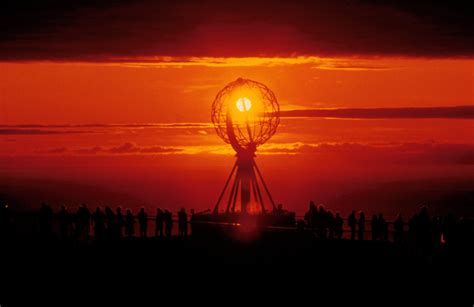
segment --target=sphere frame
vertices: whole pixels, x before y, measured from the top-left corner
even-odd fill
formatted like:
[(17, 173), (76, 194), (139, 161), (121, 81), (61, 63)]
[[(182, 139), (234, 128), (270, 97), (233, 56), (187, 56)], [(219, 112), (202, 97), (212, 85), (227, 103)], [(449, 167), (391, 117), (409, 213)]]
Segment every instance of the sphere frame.
[[(263, 144), (271, 138), (275, 133), (280, 121), (280, 108), (275, 95), (267, 86), (262, 83), (247, 79), (240, 78), (230, 83), (217, 93), (212, 105), (211, 118), (216, 132), (225, 143), (231, 144), (234, 149), (238, 152), (248, 150), (255, 151), (257, 147)], [(236, 109), (235, 103), (236, 103), (235, 97), (239, 97), (244, 98), (244, 96), (235, 96), (235, 92), (251, 92), (257, 99), (253, 100), (252, 103), (254, 110), (259, 110), (258, 115), (250, 124), (247, 120), (247, 126), (239, 125), (234, 122), (230, 111), (232, 108)]]

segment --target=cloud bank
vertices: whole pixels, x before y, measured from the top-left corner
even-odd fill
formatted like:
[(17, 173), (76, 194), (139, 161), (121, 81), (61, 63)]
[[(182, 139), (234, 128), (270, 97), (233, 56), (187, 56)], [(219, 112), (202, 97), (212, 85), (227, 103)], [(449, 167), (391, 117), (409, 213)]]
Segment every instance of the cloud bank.
[(190, 0), (176, 1), (153, 0), (83, 1), (26, 1), (21, 0), (3, 2), (0, 14), (0, 60), (7, 61), (42, 60), (69, 61), (116, 61), (123, 57), (164, 56), (228, 57), (318, 55), (323, 56), (345, 56), (364, 55), (444, 57), (463, 56), (472, 57), (474, 53), (473, 22), (469, 2), (456, 0), (449, 1), (407, 0), (390, 1), (360, 0), (338, 1), (291, 0), (275, 1), (221, 1), (217, 0), (199, 1)]
[(283, 110), (279, 113), (281, 117), (306, 117), (329, 118), (349, 118), (372, 119), (385, 119), (395, 118), (418, 119), (433, 119), (437, 118), (452, 119), (474, 119), (474, 106), (459, 106), (455, 107), (421, 107), (391, 108), (352, 108), (330, 109), (311, 109), (289, 110)]

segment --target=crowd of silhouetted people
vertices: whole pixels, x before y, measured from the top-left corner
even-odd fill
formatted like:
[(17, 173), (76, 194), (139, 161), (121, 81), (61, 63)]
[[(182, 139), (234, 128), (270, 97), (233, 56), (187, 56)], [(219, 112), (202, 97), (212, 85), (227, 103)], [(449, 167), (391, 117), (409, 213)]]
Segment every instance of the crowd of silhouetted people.
[[(53, 232), (53, 221), (56, 216), (59, 227), (59, 233), (62, 238), (75, 237), (73, 238), (84, 239), (90, 236), (91, 230), (96, 239), (118, 239), (124, 237), (131, 237), (138, 236), (144, 238), (148, 236), (148, 226), (150, 222), (154, 220), (155, 226), (154, 237), (171, 237), (174, 223), (172, 213), (166, 209), (157, 208), (154, 219), (150, 219), (144, 207), (140, 208), (138, 213), (134, 214), (131, 209), (127, 209), (124, 214), (120, 206), (114, 210), (107, 205), (105, 208), (97, 207), (91, 212), (85, 204), (81, 205), (75, 212), (69, 212), (67, 207), (63, 205), (57, 214), (54, 213), (50, 205), (43, 203), (39, 211), (39, 229), (42, 236), (50, 236)], [(188, 217), (185, 209), (183, 207), (178, 213), (178, 232), (179, 236), (186, 237), (188, 234)], [(135, 233), (136, 227), (138, 223), (138, 234)]]
[[(363, 240), (392, 241), (396, 243), (406, 243), (414, 242), (417, 247), (429, 248), (443, 244), (464, 244), (473, 243), (474, 229), (474, 222), (466, 218), (458, 218), (450, 214), (444, 217), (438, 216), (431, 216), (427, 207), (423, 207), (406, 221), (400, 214), (392, 221), (387, 221), (382, 213), (374, 214), (370, 219), (366, 219), (365, 213), (361, 211), (356, 213), (355, 209), (344, 219), (339, 212), (334, 213), (321, 205), (317, 206), (312, 200), (303, 219), (295, 222), (294, 215), (287, 215), (293, 218), (293, 224), (287, 228), (296, 227), (297, 230), (310, 231), (319, 239), (338, 239)], [(188, 225), (191, 229), (198, 215), (192, 209), (190, 219), (184, 207), (177, 214), (177, 220), (173, 220), (173, 214), (169, 210), (158, 208), (153, 216), (149, 216), (143, 206), (136, 214), (130, 209), (126, 209), (125, 214), (119, 206), (114, 209), (108, 206), (95, 208), (92, 212), (85, 204), (78, 207), (74, 212), (70, 212), (66, 206), (61, 206), (58, 212), (54, 212), (50, 205), (42, 202), (37, 216), (39, 227), (39, 232), (42, 237), (50, 237), (59, 232), (60, 238), (73, 238), (81, 240), (89, 238), (93, 234), (94, 239), (115, 239), (135, 237), (145, 238), (150, 235), (148, 229), (149, 224), (154, 223), (154, 237), (171, 237), (174, 223), (177, 222), (179, 237), (188, 237)], [(7, 236), (13, 233), (13, 220), (11, 208), (3, 203), (0, 207), (0, 236)], [(286, 216), (287, 211), (280, 205), (272, 213), (276, 221), (280, 221), (279, 217)]]
[[(342, 239), (344, 232), (344, 219), (338, 211), (334, 215), (331, 210), (328, 210), (321, 205), (318, 208), (313, 201), (311, 201), (308, 210), (305, 214), (304, 219), (305, 227), (314, 230), (315, 234), (321, 239)], [(368, 221), (366, 220), (365, 213), (362, 211), (357, 215), (354, 209), (347, 218), (347, 223), (350, 233), (350, 239), (353, 240), (357, 239), (362, 240), (366, 239), (366, 225)], [(388, 225), (382, 213), (378, 215), (373, 215), (370, 221), (371, 227), (371, 240), (388, 240)], [(403, 221), (400, 216), (401, 228), (393, 229), (399, 232), (403, 232)], [(402, 234), (398, 233), (397, 237)]]
[[(474, 223), (470, 220), (466, 218), (457, 219), (454, 215), (450, 214), (444, 217), (438, 216), (430, 216), (429, 212), (427, 207), (422, 207), (419, 212), (413, 214), (406, 223), (400, 213), (392, 222), (387, 222), (382, 213), (374, 214), (370, 220), (366, 219), (365, 213), (361, 211), (357, 213), (354, 209), (346, 219), (350, 240), (372, 240), (389, 241), (389, 224), (392, 224), (393, 241), (396, 243), (409, 242), (415, 242), (418, 247), (423, 248), (428, 248), (442, 244), (452, 244), (462, 242), (472, 242), (474, 233)], [(304, 214), (304, 228), (313, 230), (316, 236), (320, 239), (342, 239), (344, 231), (344, 220), (338, 211), (334, 215), (331, 210), (326, 209), (323, 205), (317, 206), (311, 200), (308, 211)], [(370, 231), (365, 228), (370, 224)]]

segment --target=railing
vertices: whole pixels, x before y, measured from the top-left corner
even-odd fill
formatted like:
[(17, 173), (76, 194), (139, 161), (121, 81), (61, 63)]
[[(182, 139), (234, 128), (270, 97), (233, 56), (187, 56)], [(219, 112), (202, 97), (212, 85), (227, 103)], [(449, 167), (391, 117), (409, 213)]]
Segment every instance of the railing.
[[(16, 233), (23, 233), (27, 234), (38, 233), (39, 229), (39, 218), (38, 213), (34, 212), (29, 213), (17, 213), (14, 217)], [(150, 214), (147, 218), (147, 236), (155, 236), (155, 220), (156, 216)], [(240, 227), (239, 223), (227, 222), (201, 221), (195, 221), (196, 224), (211, 224), (232, 227)], [(284, 231), (296, 231), (296, 224), (294, 227), (282, 226), (263, 226), (262, 229)], [(364, 234), (365, 239), (371, 239), (371, 220), (366, 220), (365, 235)], [(348, 238), (351, 231), (347, 224), (347, 219), (343, 219), (344, 222), (343, 227), (343, 237)], [(172, 235), (178, 235), (178, 223), (179, 221), (174, 214), (172, 231)], [(59, 234), (59, 222), (56, 213), (53, 222), (53, 232)], [(387, 222), (389, 229), (388, 231), (389, 239), (393, 239), (393, 222)], [(134, 235), (139, 236), (139, 225), (137, 217), (134, 216), (136, 223), (134, 223)], [(93, 224), (90, 222), (89, 234), (93, 236)], [(304, 216), (296, 216), (296, 220), (302, 220)], [(192, 227), (188, 227), (188, 234), (192, 233)], [(406, 222), (404, 225), (404, 230), (407, 231)], [(189, 219), (190, 217), (188, 214), (188, 224), (190, 223)]]

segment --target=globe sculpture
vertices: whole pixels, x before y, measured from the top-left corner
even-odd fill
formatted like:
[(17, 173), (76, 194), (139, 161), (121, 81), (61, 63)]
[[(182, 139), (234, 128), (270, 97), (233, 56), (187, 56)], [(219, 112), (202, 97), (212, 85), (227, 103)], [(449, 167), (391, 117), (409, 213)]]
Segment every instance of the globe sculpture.
[(236, 161), (214, 208), (214, 213), (219, 214), (221, 202), (233, 178), (232, 184), (225, 209), (225, 213), (258, 214), (264, 214), (268, 211), (265, 206), (260, 185), (264, 188), (273, 210), (276, 210), (275, 204), (260, 171), (255, 162), (255, 154), (258, 147), (266, 142), (274, 135), (279, 124), (279, 105), (273, 92), (265, 85), (256, 81), (240, 78), (226, 85), (217, 95), (212, 105), (212, 121), (219, 137), (225, 142), (231, 145), (236, 152)]

